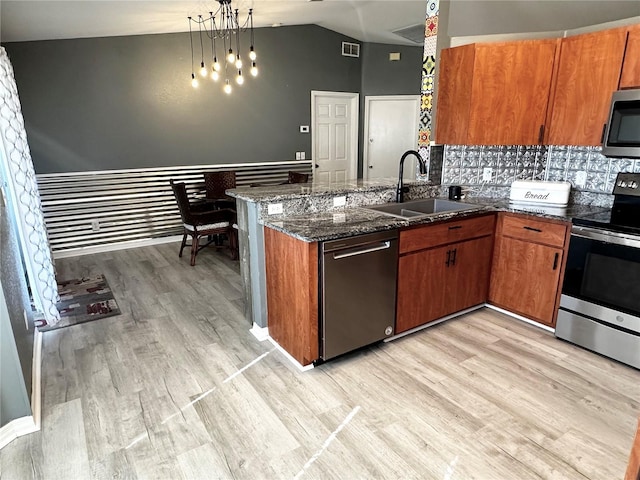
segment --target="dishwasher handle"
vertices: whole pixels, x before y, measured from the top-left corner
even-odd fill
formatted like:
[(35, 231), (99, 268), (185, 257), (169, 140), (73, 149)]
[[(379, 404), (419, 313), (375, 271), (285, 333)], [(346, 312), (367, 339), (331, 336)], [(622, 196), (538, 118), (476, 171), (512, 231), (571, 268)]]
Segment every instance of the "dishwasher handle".
[[(385, 241), (377, 244), (373, 244), (365, 245), (359, 248), (346, 250), (341, 251), (344, 253), (334, 253), (332, 257), (336, 260), (340, 259), (374, 252), (387, 249), (391, 246), (391, 241)], [(374, 245), (376, 246), (369, 246)]]

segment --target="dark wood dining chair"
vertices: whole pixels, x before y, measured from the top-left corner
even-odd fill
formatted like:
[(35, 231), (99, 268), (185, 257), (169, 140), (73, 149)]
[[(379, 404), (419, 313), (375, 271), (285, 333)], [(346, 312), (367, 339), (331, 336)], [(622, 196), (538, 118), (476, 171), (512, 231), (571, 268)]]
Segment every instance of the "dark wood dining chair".
[[(170, 180), (171, 186), (178, 205), (183, 225), (183, 237), (178, 257), (182, 257), (183, 249), (187, 246), (191, 246), (191, 254), (190, 265), (194, 267), (196, 256), (201, 249), (213, 244), (215, 248), (228, 248), (232, 259), (236, 260), (238, 256), (238, 249), (236, 215), (235, 209), (223, 209), (211, 210), (211, 206), (206, 204), (194, 204), (190, 202), (184, 182), (176, 183)], [(229, 245), (218, 244), (219, 236), (227, 236)], [(209, 241), (201, 246), (199, 240), (205, 236)], [(191, 244), (187, 245), (187, 236), (191, 236)]]
[(293, 171), (289, 171), (288, 174), (288, 182), (289, 184), (300, 183), (307, 183), (309, 178), (309, 174), (301, 173)]
[(236, 187), (236, 175), (235, 171), (218, 171), (214, 172), (204, 172), (205, 190), (205, 195), (208, 202), (213, 204), (217, 208), (230, 208), (235, 210), (236, 206), (235, 199), (226, 195), (225, 191)]

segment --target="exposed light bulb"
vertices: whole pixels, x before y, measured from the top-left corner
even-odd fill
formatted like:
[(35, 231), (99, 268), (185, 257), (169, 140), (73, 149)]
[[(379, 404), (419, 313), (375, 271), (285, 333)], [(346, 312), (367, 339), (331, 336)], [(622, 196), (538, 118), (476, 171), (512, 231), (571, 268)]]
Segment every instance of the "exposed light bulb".
[(211, 76), (212, 80), (217, 82), (218, 81), (220, 77), (219, 73), (215, 70), (213, 70), (211, 74)]
[(251, 46), (250, 49), (249, 56), (250, 60), (255, 61), (257, 57), (256, 53), (253, 46)]
[(231, 94), (232, 90), (232, 86), (230, 84), (228, 79), (227, 78), (226, 83), (223, 89), (226, 94)]
[(192, 72), (191, 79), (192, 77), (191, 84), (193, 88), (197, 88), (198, 86), (198, 80), (195, 76)]
[(244, 78), (240, 69), (236, 78), (236, 82), (238, 85), (242, 85), (244, 82)]
[(235, 59), (235, 56), (232, 49), (230, 48), (228, 53), (227, 60), (230, 63), (234, 63)]
[(258, 74), (258, 69), (255, 62), (253, 62), (251, 67), (250, 72), (253, 77), (256, 77)]
[(242, 67), (242, 61), (239, 54), (237, 54), (235, 62), (235, 65), (237, 69), (241, 69)]
[(204, 62), (201, 62), (200, 74), (202, 77), (206, 77), (207, 73), (207, 70), (204, 64)]
[(221, 66), (217, 59), (217, 57), (214, 57), (213, 69), (218, 72), (221, 70)]

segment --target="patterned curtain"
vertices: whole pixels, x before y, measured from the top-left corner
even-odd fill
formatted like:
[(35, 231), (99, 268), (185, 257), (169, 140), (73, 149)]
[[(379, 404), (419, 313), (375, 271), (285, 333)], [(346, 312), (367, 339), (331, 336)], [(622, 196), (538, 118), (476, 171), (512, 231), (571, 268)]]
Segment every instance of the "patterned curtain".
[(33, 165), (27, 141), (23, 118), (12, 66), (4, 48), (0, 48), (0, 172), (5, 191), (8, 209), (13, 215), (17, 228), (29, 286), (36, 309), (42, 313), (47, 324), (53, 325), (61, 318), (55, 304), (59, 299), (53, 264), (42, 212), (40, 199)]

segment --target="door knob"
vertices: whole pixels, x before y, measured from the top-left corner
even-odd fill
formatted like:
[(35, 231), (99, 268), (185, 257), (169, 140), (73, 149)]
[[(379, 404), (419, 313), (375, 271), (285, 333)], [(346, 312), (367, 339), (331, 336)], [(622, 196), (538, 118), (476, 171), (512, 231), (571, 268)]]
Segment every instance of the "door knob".
[(315, 168), (319, 168), (319, 165), (317, 164), (315, 164)]
[(371, 165), (370, 164), (368, 168), (371, 169), (374, 167)]
[(369, 141), (371, 143), (373, 143), (374, 139), (372, 138), (370, 138)]

